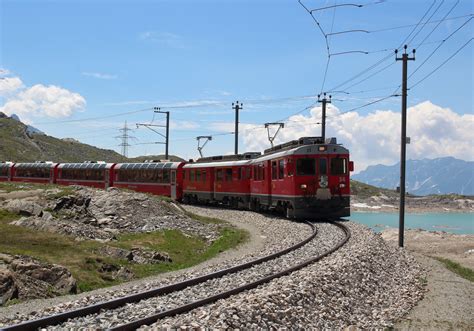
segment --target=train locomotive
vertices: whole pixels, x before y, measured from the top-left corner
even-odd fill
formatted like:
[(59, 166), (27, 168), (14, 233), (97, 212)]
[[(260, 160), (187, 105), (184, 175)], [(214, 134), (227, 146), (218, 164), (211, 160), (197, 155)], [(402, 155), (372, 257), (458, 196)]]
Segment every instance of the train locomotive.
[(101, 162), (67, 163), (40, 162), (32, 163), (18, 163), (6, 162), (0, 163), (0, 181), (51, 183), (63, 185), (80, 185), (100, 188), (117, 187), (166, 196), (184, 203), (201, 204), (217, 204), (256, 211), (277, 210), (288, 218), (301, 219), (335, 219), (341, 217), (350, 216), (350, 174), (354, 166), (349, 157), (349, 151), (333, 138), (324, 140), (319, 137), (305, 137), (266, 149), (263, 154), (256, 152), (232, 155), (204, 157), (194, 162), (151, 161), (140, 163), (107, 163)]

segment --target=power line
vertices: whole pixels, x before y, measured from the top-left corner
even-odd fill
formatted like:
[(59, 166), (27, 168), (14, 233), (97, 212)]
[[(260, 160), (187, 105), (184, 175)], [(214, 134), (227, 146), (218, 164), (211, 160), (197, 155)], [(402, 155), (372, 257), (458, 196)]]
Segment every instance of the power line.
[(427, 20), (428, 21), (425, 21), (419, 31), (412, 37), (408, 43), (409, 44), (413, 43), (412, 42), (416, 37), (424, 28), (427, 24), (438, 11), (443, 4), (444, 2), (444, 0), (442, 0), (438, 6)]
[(86, 118), (80, 119), (66, 120), (50, 122), (41, 122), (35, 124), (37, 125), (59, 124), (66, 123), (75, 123), (89, 121), (106, 119), (110, 118), (123, 116), (147, 111), (149, 111), (153, 108), (144, 108), (146, 109), (142, 109), (133, 111), (119, 113), (115, 114), (96, 117)]
[(474, 38), (471, 38), (462, 46), (454, 53), (448, 58), (444, 61), (437, 67), (425, 76), (410, 87), (410, 89), (412, 89), (428, 78), (443, 66), (448, 62), (455, 56), (472, 41)]
[(425, 60), (412, 72), (408, 78), (410, 78), (427, 62), (437, 51), (441, 46), (455, 34), (459, 31), (465, 26), (472, 20), (472, 17), (466, 21), (459, 27), (443, 40), (441, 41), (440, 45), (437, 46)]
[(428, 33), (422, 41), (421, 44), (423, 44), (431, 35), (439, 26), (444, 19), (450, 14), (459, 3), (459, 0), (457, 0), (457, 1), (450, 9), (445, 15), (442, 20), (440, 20), (436, 26)]
[[(458, 16), (432, 21), (431, 22), (427, 21), (426, 21), (421, 24), (426, 24), (426, 25), (430, 24), (439, 23), (451, 20), (455, 20), (467, 17), (471, 17), (474, 16), (474, 14), (468, 14), (466, 15)], [(418, 25), (416, 24), (412, 24), (408, 25), (405, 25), (387, 28), (380, 29), (376, 30), (369, 30), (368, 33), (375, 33), (388, 31), (412, 27)]]

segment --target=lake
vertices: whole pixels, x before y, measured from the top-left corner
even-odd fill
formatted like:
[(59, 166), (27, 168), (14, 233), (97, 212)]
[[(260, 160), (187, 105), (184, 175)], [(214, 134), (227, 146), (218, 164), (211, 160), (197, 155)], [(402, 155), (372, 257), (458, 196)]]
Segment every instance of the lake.
[[(405, 214), (405, 229), (412, 228), (419, 228), (431, 231), (442, 231), (460, 234), (474, 234), (474, 213), (428, 213), (424, 214)], [(349, 217), (350, 220), (364, 224), (368, 226), (378, 233), (387, 227), (393, 227), (398, 228), (399, 216), (397, 213), (383, 213), (361, 212), (353, 212), (351, 217)]]

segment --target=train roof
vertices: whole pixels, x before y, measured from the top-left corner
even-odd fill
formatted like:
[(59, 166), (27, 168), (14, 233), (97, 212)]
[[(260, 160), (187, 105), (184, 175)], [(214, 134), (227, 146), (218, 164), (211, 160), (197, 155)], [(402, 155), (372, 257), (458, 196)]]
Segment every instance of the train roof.
[(62, 163), (57, 167), (60, 169), (110, 169), (113, 165), (113, 163), (107, 163), (103, 162), (99, 163), (93, 162), (85, 162), (83, 163)]
[(183, 163), (181, 162), (144, 162), (142, 163), (120, 163), (115, 166), (115, 169), (176, 169)]
[(241, 166), (248, 165), (253, 160), (238, 160), (234, 161), (224, 161), (206, 162), (202, 162), (190, 163), (186, 164), (183, 168), (188, 169), (199, 168), (216, 167), (214, 168), (220, 167), (224, 167)]
[(7, 161), (0, 161), (0, 168), (9, 168), (13, 166), (14, 164), (13, 162)]
[[(280, 145), (266, 151), (272, 150), (266, 153), (261, 157), (250, 161), (252, 164), (277, 158), (293, 155), (322, 154), (345, 154), (349, 153), (348, 149), (337, 143), (336, 138), (332, 138), (326, 139), (325, 143), (323, 143), (322, 139), (312, 139), (320, 137), (306, 137), (284, 144)], [(326, 147), (324, 151), (319, 150), (322, 146)]]
[(55, 167), (57, 164), (58, 163), (48, 162), (36, 162), (32, 163), (17, 163), (13, 166), (16, 168), (47, 168), (47, 169)]

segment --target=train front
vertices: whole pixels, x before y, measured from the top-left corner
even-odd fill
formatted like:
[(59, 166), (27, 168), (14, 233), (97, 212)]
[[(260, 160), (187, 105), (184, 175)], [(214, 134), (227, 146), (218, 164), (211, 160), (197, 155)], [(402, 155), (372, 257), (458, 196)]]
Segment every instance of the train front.
[(353, 169), (353, 163), (349, 158), (349, 151), (341, 145), (337, 144), (335, 138), (327, 140), (325, 144), (318, 144), (303, 146), (295, 150), (292, 156), (288, 161), (288, 166), (294, 174), (294, 188), (295, 196), (293, 202), (293, 218), (299, 218), (324, 219), (333, 219), (350, 216), (350, 173)]

